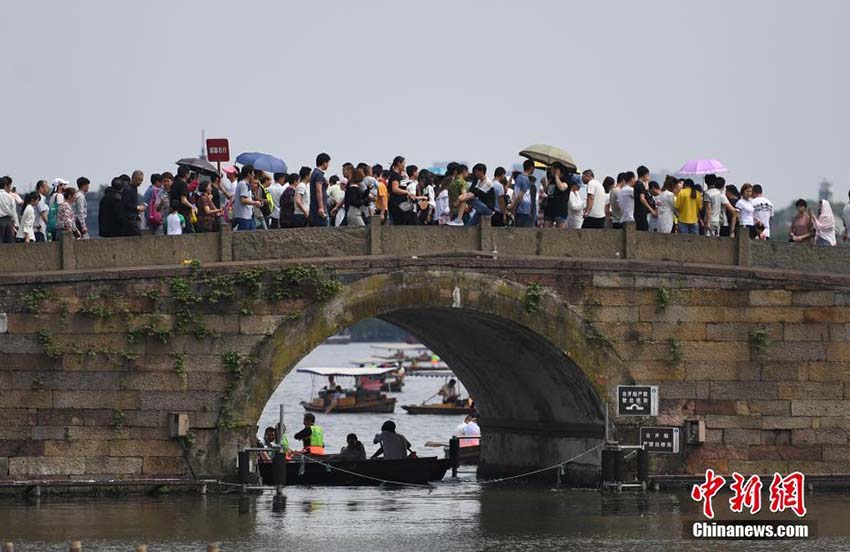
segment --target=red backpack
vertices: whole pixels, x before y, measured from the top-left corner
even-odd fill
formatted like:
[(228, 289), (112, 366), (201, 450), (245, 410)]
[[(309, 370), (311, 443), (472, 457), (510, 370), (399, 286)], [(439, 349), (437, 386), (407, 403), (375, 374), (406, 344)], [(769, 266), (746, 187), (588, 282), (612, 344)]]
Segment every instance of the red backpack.
[(157, 208), (161, 191), (159, 188), (154, 187), (152, 191), (150, 203), (147, 208), (148, 210), (147, 217), (149, 225), (154, 226), (161, 226), (163, 222), (162, 214)]

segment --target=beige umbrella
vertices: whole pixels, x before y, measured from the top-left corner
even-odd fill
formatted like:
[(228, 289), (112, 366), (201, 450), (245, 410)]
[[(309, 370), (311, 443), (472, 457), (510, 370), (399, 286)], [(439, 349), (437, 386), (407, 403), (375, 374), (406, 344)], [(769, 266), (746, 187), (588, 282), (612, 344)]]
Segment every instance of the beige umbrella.
[(536, 144), (528, 147), (518, 154), (521, 156), (546, 165), (550, 165), (557, 162), (572, 170), (577, 171), (577, 165), (572, 155), (563, 149), (552, 146), (540, 144)]

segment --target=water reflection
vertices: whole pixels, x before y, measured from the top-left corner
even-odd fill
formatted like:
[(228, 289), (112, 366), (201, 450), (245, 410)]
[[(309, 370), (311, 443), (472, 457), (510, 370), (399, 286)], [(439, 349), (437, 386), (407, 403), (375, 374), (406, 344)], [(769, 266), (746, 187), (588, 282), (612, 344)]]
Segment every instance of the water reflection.
[[(194, 551), (208, 541), (222, 541), (222, 550), (253, 552), (294, 548), (348, 550), (430, 550), (447, 547), (453, 551), (482, 550), (644, 550), (648, 549), (729, 550), (850, 550), (850, 538), (827, 535), (847, 535), (846, 518), (850, 500), (845, 494), (819, 494), (808, 497), (811, 520), (817, 521), (820, 534), (828, 537), (802, 543), (760, 542), (704, 543), (682, 539), (682, 522), (699, 514), (685, 493), (622, 493), (551, 489), (529, 486), (483, 486), (469, 479), (436, 485), (431, 491), (418, 489), (390, 490), (374, 488), (283, 488), (283, 494), (183, 496), (102, 498), (91, 499), (43, 497), (39, 500), (0, 500), (0, 539), (16, 541), (18, 551), (63, 550), (63, 543), (72, 537), (97, 544), (90, 549), (119, 552), (130, 549), (138, 542), (146, 542), (154, 550)], [(311, 526), (321, 527), (321, 531), (304, 531)]]

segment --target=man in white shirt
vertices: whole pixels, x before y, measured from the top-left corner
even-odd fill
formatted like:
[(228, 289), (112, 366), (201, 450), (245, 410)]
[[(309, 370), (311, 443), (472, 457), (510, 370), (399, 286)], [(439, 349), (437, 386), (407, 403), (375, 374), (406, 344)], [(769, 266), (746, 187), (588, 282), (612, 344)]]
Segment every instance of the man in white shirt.
[(15, 238), (19, 225), (19, 221), (17, 213), (17, 205), (15, 200), (11, 193), (12, 178), (4, 176), (0, 180), (0, 243), (15, 243)]
[(618, 200), (621, 212), (621, 217), (620, 219), (621, 225), (630, 222), (635, 222), (634, 211), (635, 200), (634, 193), (634, 187), (636, 180), (635, 174), (631, 171), (624, 173), (624, 184), (619, 193)]
[(273, 203), (272, 207), (272, 211), (270, 215), (270, 228), (275, 229), (280, 228), (280, 199), (285, 189), (286, 173), (274, 173), (272, 184), (268, 187), (268, 191)]
[(34, 233), (36, 242), (46, 242), (46, 237), (47, 220), (49, 208), (47, 202), (47, 195), (49, 190), (49, 186), (46, 180), (39, 180), (36, 185), (36, 190), (40, 197), (35, 209), (36, 213), (34, 228)]
[(617, 177), (617, 181), (611, 189), (609, 194), (608, 213), (611, 218), (613, 228), (618, 229), (622, 228), (621, 218), (622, 216), (622, 211), (619, 202), (619, 195), (624, 183), (625, 173), (619, 173)]
[(220, 190), (225, 196), (221, 203), (225, 204), (234, 196), (238, 180), (238, 170), (233, 166), (223, 168), (226, 178), (221, 180), (221, 185)]
[(774, 207), (771, 201), (762, 195), (763, 190), (761, 185), (755, 184), (752, 189), (753, 193), (752, 202), (754, 209), (754, 216), (755, 220), (762, 223), (764, 227), (764, 233), (765, 239), (770, 239), (770, 221), (774, 215)]
[(600, 229), (604, 228), (605, 220), (605, 193), (604, 186), (596, 179), (592, 170), (585, 170), (582, 174), (582, 181), (586, 186), (586, 206), (584, 210), (584, 220), (582, 226), (583, 229)]
[(719, 237), (719, 233), (721, 224), (721, 216), (723, 209), (723, 200), (725, 197), (718, 185), (718, 180), (722, 187), (725, 187), (725, 181), (721, 178), (706, 178), (706, 185), (708, 188), (703, 195), (704, 199), (706, 218), (706, 235), (710, 236)]

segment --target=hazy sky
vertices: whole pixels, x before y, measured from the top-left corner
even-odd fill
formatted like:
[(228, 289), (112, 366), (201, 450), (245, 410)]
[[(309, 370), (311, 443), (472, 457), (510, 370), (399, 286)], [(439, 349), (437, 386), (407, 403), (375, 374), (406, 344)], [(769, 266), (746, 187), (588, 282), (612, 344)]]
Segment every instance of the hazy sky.
[(229, 137), (233, 151), (264, 151), (281, 156), (292, 167), (313, 163), (317, 152), (328, 151), (335, 172), (344, 161), (386, 162), (397, 153), (420, 166), (451, 159), (507, 166), (519, 160), (516, 152), (532, 143), (553, 143), (573, 152), (581, 168), (594, 168), (599, 176), (646, 164), (653, 169), (677, 169), (690, 157), (715, 157), (728, 165), (730, 183), (759, 182), (777, 205), (801, 195), (813, 196), (821, 176), (834, 180), (836, 195), (844, 199), (850, 186), (850, 2), (845, 0), (619, 1), (329, 1), (29, 1), (4, 0), (0, 28), (0, 66), (3, 84), (0, 123), (0, 173), (11, 175), (22, 189), (38, 178), (90, 176), (96, 183), (137, 168), (150, 172), (174, 169), (173, 160), (199, 154), (201, 128), (211, 137)]

